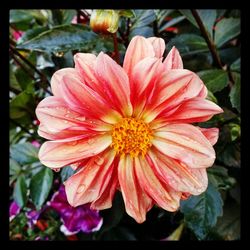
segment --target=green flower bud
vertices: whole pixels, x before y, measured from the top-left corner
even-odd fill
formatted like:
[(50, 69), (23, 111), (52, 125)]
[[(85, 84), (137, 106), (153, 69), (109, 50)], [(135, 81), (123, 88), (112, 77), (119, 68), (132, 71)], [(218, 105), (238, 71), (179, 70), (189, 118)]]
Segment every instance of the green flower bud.
[(117, 31), (119, 22), (119, 12), (115, 10), (93, 10), (90, 20), (90, 25), (92, 29), (95, 32), (106, 33), (114, 33)]

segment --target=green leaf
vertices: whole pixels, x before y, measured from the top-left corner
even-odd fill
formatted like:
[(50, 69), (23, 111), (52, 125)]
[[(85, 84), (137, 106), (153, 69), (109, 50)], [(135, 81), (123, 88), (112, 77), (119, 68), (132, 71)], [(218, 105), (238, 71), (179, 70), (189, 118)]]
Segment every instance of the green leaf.
[(206, 42), (201, 36), (193, 34), (181, 34), (181, 35), (174, 37), (176, 38), (171, 39), (169, 43), (167, 45), (167, 50), (169, 50), (174, 46), (178, 49), (182, 56), (191, 55), (203, 52), (207, 52), (208, 50), (207, 44)]
[(235, 37), (240, 34), (240, 19), (238, 18), (224, 18), (219, 22), (218, 22), (215, 28), (215, 43), (218, 48), (219, 48), (227, 42), (234, 38)]
[(20, 86), (14, 73), (14, 68), (12, 64), (10, 64), (9, 67), (9, 80), (10, 86), (14, 89), (18, 91), (22, 91), (21, 87)]
[(206, 70), (198, 72), (198, 74), (203, 81), (204, 83), (211, 92), (214, 93), (220, 91), (225, 88), (228, 84), (228, 76), (226, 71), (218, 69), (213, 69), (209, 70)]
[(172, 15), (170, 14), (176, 10), (173, 9), (155, 9), (154, 11), (155, 13), (157, 22), (159, 26), (163, 23), (166, 17)]
[(136, 17), (135, 11), (131, 9), (123, 9), (125, 10), (120, 10), (119, 13), (120, 16), (125, 16), (123, 17), (131, 18)]
[(23, 92), (19, 94), (14, 98), (12, 100), (10, 103), (10, 118), (15, 119), (20, 118), (30, 113), (34, 113), (34, 98), (32, 94), (27, 91), (23, 91)]
[(20, 175), (18, 178), (16, 183), (15, 184), (13, 195), (14, 199), (21, 208), (26, 205), (27, 199), (27, 187), (25, 181), (25, 179), (23, 175)]
[(227, 125), (230, 127), (231, 138), (231, 141), (234, 141), (241, 136), (241, 128), (239, 124), (233, 123), (232, 122)]
[(211, 101), (217, 104), (218, 104), (217, 98), (216, 98), (210, 90), (208, 90), (208, 94), (206, 98), (206, 99)]
[(46, 31), (49, 29), (46, 27), (35, 27), (37, 28), (30, 29), (26, 31), (18, 41), (18, 44), (21, 44), (37, 36), (41, 33)]
[(201, 9), (203, 10), (198, 10), (198, 13), (206, 29), (209, 33), (211, 38), (213, 38), (213, 28), (217, 15), (217, 13), (215, 9)]
[(60, 173), (61, 177), (61, 181), (64, 182), (71, 176), (74, 174), (74, 170), (69, 166), (67, 166), (63, 168)]
[(140, 10), (135, 10), (135, 12), (136, 16), (135, 21), (132, 26), (131, 29), (132, 31), (135, 28), (142, 27), (146, 26), (150, 24), (154, 21), (156, 20), (156, 16), (154, 10), (150, 9), (146, 10), (142, 10), (142, 9)]
[(63, 11), (63, 24), (70, 24), (72, 21), (74, 17), (74, 16), (78, 15), (77, 14), (76, 10), (70, 9), (66, 10), (68, 9), (61, 10)]
[(230, 189), (232, 187), (236, 184), (236, 180), (228, 175), (228, 170), (225, 168), (221, 166), (218, 166), (214, 165), (214, 166), (208, 169), (208, 176), (209, 180), (217, 189), (226, 190)]
[(227, 166), (231, 167), (235, 167), (239, 168), (241, 164), (241, 160), (240, 162), (241, 156), (240, 145), (237, 143), (230, 143), (224, 146), (223, 151), (222, 151), (217, 154), (217, 158)]
[(28, 142), (24, 143), (21, 143), (13, 145), (10, 148), (10, 153), (11, 157), (19, 163), (22, 164), (30, 164), (39, 161), (38, 156), (38, 149)]
[(177, 24), (178, 23), (182, 21), (187, 17), (184, 16), (177, 16), (179, 17), (173, 18), (173, 19), (169, 21), (165, 24), (159, 28), (159, 32), (161, 32), (170, 27)]
[(187, 225), (195, 234), (199, 240), (205, 239), (210, 230), (214, 227), (217, 221), (217, 216), (222, 216), (223, 210), (222, 211), (223, 202), (220, 193), (212, 186), (214, 185), (209, 185), (206, 191), (198, 196), (193, 196), (186, 200), (181, 202), (181, 211), (184, 215), (184, 220)]
[(196, 21), (193, 16), (191, 11), (187, 9), (179, 9), (180, 12), (185, 16), (186, 16), (186, 17), (194, 26), (198, 28), (198, 25)]
[(224, 210), (223, 217), (219, 218), (215, 228), (216, 232), (221, 236), (223, 240), (239, 240), (240, 238), (241, 224), (240, 211), (240, 207), (237, 203), (233, 202), (228, 204), (224, 207)]
[(230, 68), (233, 72), (234, 71), (240, 72), (241, 66), (241, 58), (239, 58), (231, 64)]
[(31, 21), (33, 18), (33, 17), (29, 11), (25, 10), (10, 10), (10, 17), (9, 21), (12, 25), (12, 23), (27, 22)]
[(241, 87), (241, 79), (240, 74), (236, 73), (233, 74), (233, 75), (235, 82), (235, 83), (232, 88), (229, 95), (230, 96), (230, 100), (233, 107), (236, 108), (240, 113), (241, 111), (241, 100), (240, 102), (241, 96), (241, 89), (240, 91)]
[(153, 35), (153, 28), (148, 26), (156, 20), (156, 16), (154, 10), (150, 9), (151, 10), (135, 10), (136, 16), (136, 18), (134, 18), (132, 26), (130, 30), (131, 30), (130, 35), (129, 35), (131, 40), (133, 36), (137, 35), (141, 35), (147, 37), (149, 37)]
[(9, 174), (12, 175), (17, 175), (19, 174), (21, 170), (21, 166), (14, 160), (13, 159), (9, 159), (9, 166), (10, 166), (9, 170)]
[(96, 42), (98, 39), (98, 35), (91, 31), (87, 26), (70, 24), (72, 25), (65, 25), (57, 26), (48, 31), (43, 32), (36, 37), (22, 44), (18, 45), (18, 48), (21, 49), (33, 50), (43, 52), (55, 52), (53, 53), (62, 52), (66, 52), (70, 50), (79, 50), (84, 47), (89, 46), (91, 47), (92, 43)]
[(53, 175), (52, 170), (46, 167), (44, 167), (44, 168), (32, 177), (30, 184), (30, 196), (37, 209), (40, 209), (43, 204), (47, 198), (49, 194), (50, 190), (52, 186), (53, 179)]

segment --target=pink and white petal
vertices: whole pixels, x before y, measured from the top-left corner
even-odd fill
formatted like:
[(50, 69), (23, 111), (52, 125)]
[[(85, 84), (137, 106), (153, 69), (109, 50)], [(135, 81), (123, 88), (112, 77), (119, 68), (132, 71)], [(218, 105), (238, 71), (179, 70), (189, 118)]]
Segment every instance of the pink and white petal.
[(215, 152), (211, 144), (198, 128), (192, 125), (188, 124), (169, 124), (166, 126), (158, 129), (154, 134), (154, 138), (151, 143), (162, 153), (171, 158), (178, 160), (183, 163), (192, 168), (206, 168), (212, 166), (215, 160)]
[(103, 90), (106, 94), (108, 102), (112, 104), (112, 107), (116, 107), (116, 110), (118, 110), (125, 116), (132, 116), (132, 106), (130, 100), (130, 89), (128, 77), (124, 69), (108, 56), (102, 52), (98, 56), (95, 70), (98, 80), (103, 84)]
[(106, 189), (111, 179), (111, 177), (115, 167), (113, 163), (115, 155), (115, 152), (111, 150), (107, 150), (95, 157), (92, 157), (86, 165), (75, 174), (68, 179), (65, 183), (65, 188), (68, 201), (70, 205), (75, 207), (83, 204), (90, 203), (96, 200), (103, 195), (103, 190), (110, 191)]
[(162, 115), (167, 119), (165, 120), (170, 121), (178, 123), (186, 123), (203, 122), (209, 120), (213, 115), (218, 114), (223, 112), (223, 111), (219, 106), (212, 102), (208, 100), (206, 100), (200, 97), (196, 97), (183, 102), (180, 105), (175, 111), (174, 113), (170, 114), (166, 113), (166, 116)]
[(51, 82), (51, 87), (53, 95), (57, 97), (62, 98), (63, 96), (63, 94), (60, 87), (63, 82), (63, 77), (66, 75), (73, 76), (73, 77), (78, 75), (76, 70), (73, 68), (64, 68), (57, 71), (52, 75)]
[(83, 77), (85, 84), (94, 90), (105, 99), (105, 93), (103, 92), (103, 88), (101, 83), (98, 80), (95, 71), (96, 60), (96, 56), (94, 54), (86, 53), (78, 53), (74, 55), (75, 68), (79, 74), (79, 75)]
[(138, 182), (138, 180), (135, 174), (135, 168), (136, 168), (135, 164), (134, 159), (129, 156), (131, 155), (126, 155), (121, 158), (118, 167), (118, 177), (121, 190), (125, 204), (125, 208), (127, 213), (132, 217), (139, 223), (143, 223), (146, 219), (146, 215), (147, 211), (151, 208), (153, 204), (152, 200), (141, 188)]
[(91, 209), (100, 210), (107, 209), (111, 207), (112, 207), (112, 202), (116, 191), (118, 186), (118, 176), (117, 172), (118, 164), (118, 158), (115, 158), (112, 164), (113, 164), (113, 170), (110, 180), (108, 177), (108, 184), (106, 185), (102, 185), (101, 192), (100, 190), (101, 195), (94, 201), (93, 201), (91, 205)]
[(195, 75), (194, 73), (188, 70), (179, 69), (175, 69), (167, 72), (162, 73), (159, 78), (156, 84), (157, 88), (155, 89), (154, 94), (151, 99), (152, 100), (151, 104), (147, 107), (145, 111), (144, 118), (149, 122), (153, 120), (157, 115), (164, 111), (169, 111), (171, 110), (185, 100), (193, 97), (197, 95), (200, 91), (203, 83), (197, 85), (197, 82), (194, 77)]
[(36, 114), (42, 126), (39, 130), (46, 132), (50, 134), (58, 135), (61, 140), (64, 136), (66, 137), (70, 136), (71, 131), (73, 135), (79, 135), (85, 131), (108, 131), (112, 129), (111, 125), (98, 120), (94, 122), (87, 119), (81, 113), (73, 111), (62, 99), (54, 96), (52, 96), (44, 99), (39, 103), (36, 109)]
[(62, 77), (63, 82), (60, 87), (63, 94), (63, 98), (68, 105), (75, 111), (85, 115), (86, 117), (91, 118), (99, 119), (112, 124), (117, 122), (121, 119), (121, 115), (117, 111), (113, 110), (107, 102), (96, 92), (83, 83), (81, 81), (79, 77), (70, 75), (66, 75)]
[(176, 160), (172, 159), (156, 150), (150, 150), (147, 155), (147, 159), (152, 169), (158, 178), (165, 183), (175, 190), (181, 192), (185, 192), (189, 193), (193, 195), (197, 195), (205, 191), (207, 187), (208, 183), (207, 174), (205, 168), (197, 169), (187, 167), (186, 165)]
[(155, 57), (155, 54), (154, 49), (150, 41), (149, 41), (145, 38), (141, 36), (136, 36), (132, 38), (128, 46), (124, 59), (123, 67), (124, 69), (127, 73), (130, 78), (130, 74), (131, 75), (133, 69), (138, 62), (147, 57)]
[(181, 194), (182, 193), (174, 190), (169, 186), (159, 180), (154, 173), (151, 166), (149, 166), (149, 164), (145, 158), (140, 157), (136, 157), (135, 160), (135, 166), (136, 164), (135, 170), (137, 178), (141, 187), (143, 191), (149, 195), (156, 203), (158, 206), (168, 211), (176, 211), (179, 207), (179, 205)]
[(183, 64), (182, 59), (180, 55), (178, 50), (174, 47), (170, 50), (170, 51), (167, 56), (163, 62), (164, 66), (165, 66), (165, 70), (178, 69), (183, 69)]
[(200, 92), (197, 96), (197, 97), (206, 98), (208, 94), (208, 91), (206, 86), (204, 84), (203, 87)]
[(162, 38), (154, 37), (150, 37), (146, 39), (152, 44), (155, 54), (155, 55), (157, 58), (161, 58), (162, 57), (165, 50), (165, 42)]
[(144, 106), (145, 105), (149, 102), (151, 102), (151, 98), (153, 95), (154, 90), (155, 86), (155, 83), (160, 75), (163, 71), (163, 68), (161, 60), (156, 58), (149, 58), (149, 57), (142, 60), (137, 64), (133, 70), (133, 72), (130, 80), (131, 88), (131, 101), (134, 107), (134, 114), (139, 117), (138, 113), (140, 113)]
[(43, 124), (40, 124), (39, 127), (38, 131), (37, 131), (40, 136), (49, 140), (54, 140), (62, 142), (70, 142), (75, 141), (86, 138), (92, 137), (101, 133), (99, 132), (82, 130), (77, 130), (73, 128), (69, 128), (58, 131), (51, 131), (46, 128)]
[(217, 128), (203, 128), (197, 127), (209, 141), (212, 145), (216, 144), (217, 140), (218, 142), (219, 134), (219, 129)]
[(59, 168), (73, 163), (98, 154), (106, 149), (111, 144), (112, 140), (111, 135), (100, 135), (89, 137), (83, 139), (71, 141), (70, 142), (52, 141), (45, 142), (41, 147), (39, 153), (39, 158), (42, 164), (51, 168)]

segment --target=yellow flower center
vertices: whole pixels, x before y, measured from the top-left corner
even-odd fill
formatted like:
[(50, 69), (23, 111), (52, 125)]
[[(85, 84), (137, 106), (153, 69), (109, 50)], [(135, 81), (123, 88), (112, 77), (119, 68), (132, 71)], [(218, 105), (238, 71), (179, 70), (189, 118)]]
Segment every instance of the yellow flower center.
[(145, 155), (149, 147), (151, 146), (152, 132), (148, 124), (141, 120), (134, 118), (123, 118), (120, 122), (114, 125), (112, 133), (112, 142), (111, 146), (116, 152), (122, 156), (129, 153), (132, 157), (136, 157), (140, 154)]

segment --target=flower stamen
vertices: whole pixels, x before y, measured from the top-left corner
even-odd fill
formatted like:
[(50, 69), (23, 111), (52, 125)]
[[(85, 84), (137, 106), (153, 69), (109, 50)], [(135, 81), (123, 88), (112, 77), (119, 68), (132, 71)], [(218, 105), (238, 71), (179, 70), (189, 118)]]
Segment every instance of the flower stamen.
[(122, 156), (129, 153), (132, 157), (136, 157), (140, 154), (144, 157), (147, 152), (148, 148), (151, 146), (152, 132), (148, 124), (141, 120), (134, 118), (123, 118), (120, 122), (114, 125), (112, 133), (112, 142), (111, 146), (118, 154)]

